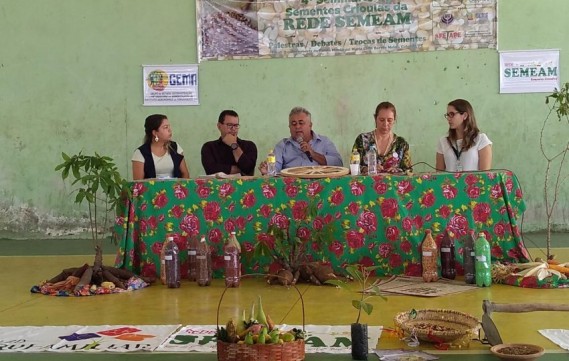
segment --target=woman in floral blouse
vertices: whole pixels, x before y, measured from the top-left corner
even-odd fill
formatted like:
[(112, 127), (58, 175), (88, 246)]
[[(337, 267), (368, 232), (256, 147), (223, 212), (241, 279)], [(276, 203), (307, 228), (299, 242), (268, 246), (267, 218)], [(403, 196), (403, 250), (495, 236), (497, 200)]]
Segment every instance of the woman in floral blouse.
[(400, 173), (412, 170), (409, 146), (405, 139), (393, 133), (392, 129), (396, 121), (396, 108), (391, 102), (382, 102), (377, 106), (374, 114), (376, 129), (370, 132), (360, 134), (356, 139), (353, 148), (357, 149), (360, 155), (360, 166), (362, 170), (362, 174), (367, 174), (368, 165), (366, 156), (368, 152), (375, 152), (377, 160), (377, 171), (383, 173)]

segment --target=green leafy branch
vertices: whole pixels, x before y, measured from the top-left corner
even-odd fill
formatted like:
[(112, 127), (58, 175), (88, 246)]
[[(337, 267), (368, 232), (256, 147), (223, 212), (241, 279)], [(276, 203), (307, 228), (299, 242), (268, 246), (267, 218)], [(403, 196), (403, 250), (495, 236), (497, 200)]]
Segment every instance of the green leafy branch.
[[(374, 266), (366, 267), (359, 265), (348, 265), (345, 270), (353, 280), (353, 281), (358, 283), (357, 291), (361, 294), (360, 299), (352, 299), (352, 306), (358, 310), (357, 318), (355, 323), (359, 323), (362, 310), (369, 316), (373, 310), (373, 305), (366, 300), (373, 296), (380, 296), (383, 300), (387, 299), (382, 295), (381, 295), (379, 287), (373, 284), (369, 286), (369, 278), (381, 266)], [(352, 292), (352, 288), (347, 281), (341, 280), (329, 280), (325, 283), (337, 286), (349, 292)]]

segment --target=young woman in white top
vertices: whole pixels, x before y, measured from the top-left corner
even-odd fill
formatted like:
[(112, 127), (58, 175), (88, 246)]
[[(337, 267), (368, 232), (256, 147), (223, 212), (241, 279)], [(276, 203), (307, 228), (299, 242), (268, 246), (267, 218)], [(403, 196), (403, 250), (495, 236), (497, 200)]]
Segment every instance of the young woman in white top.
[(480, 170), (490, 170), (492, 162), (492, 143), (486, 135), (480, 132), (477, 126), (473, 109), (470, 103), (463, 99), (457, 99), (450, 102), (447, 107), (447, 111), (444, 115), (448, 122), (449, 126), (449, 130), (448, 135), (440, 138), (437, 146), (436, 163), (436, 168), (440, 171), (445, 170), (451, 172), (473, 171)]
[(168, 119), (165, 115), (159, 114), (154, 114), (147, 117), (145, 121), (145, 131), (144, 144), (134, 151), (132, 159), (133, 180), (138, 180), (156, 178), (189, 178), (190, 176), (183, 154), (183, 149), (177, 143), (172, 141), (172, 130)]

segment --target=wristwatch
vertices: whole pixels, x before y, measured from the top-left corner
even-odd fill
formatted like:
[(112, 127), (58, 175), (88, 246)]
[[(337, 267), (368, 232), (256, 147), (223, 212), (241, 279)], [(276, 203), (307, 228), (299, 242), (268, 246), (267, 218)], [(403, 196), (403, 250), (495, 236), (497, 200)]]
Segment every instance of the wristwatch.
[(232, 150), (236, 150), (239, 146), (238, 143), (232, 143), (230, 146)]

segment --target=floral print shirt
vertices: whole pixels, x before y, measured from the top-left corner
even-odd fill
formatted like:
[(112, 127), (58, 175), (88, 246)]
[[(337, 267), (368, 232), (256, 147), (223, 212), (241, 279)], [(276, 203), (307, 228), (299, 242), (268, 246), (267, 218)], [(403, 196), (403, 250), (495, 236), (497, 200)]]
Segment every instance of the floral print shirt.
[(404, 172), (408, 170), (412, 170), (410, 153), (409, 148), (409, 144), (401, 137), (394, 134), (394, 138), (389, 149), (384, 156), (378, 153), (373, 131), (365, 133), (361, 133), (356, 139), (352, 148), (356, 148), (360, 155), (360, 166), (368, 168), (366, 155), (369, 150), (375, 151), (377, 155), (378, 165), (380, 164), (383, 169), (381, 172), (389, 172), (393, 173)]

